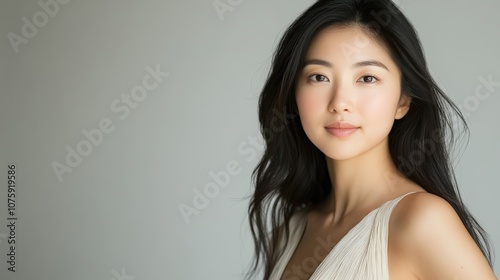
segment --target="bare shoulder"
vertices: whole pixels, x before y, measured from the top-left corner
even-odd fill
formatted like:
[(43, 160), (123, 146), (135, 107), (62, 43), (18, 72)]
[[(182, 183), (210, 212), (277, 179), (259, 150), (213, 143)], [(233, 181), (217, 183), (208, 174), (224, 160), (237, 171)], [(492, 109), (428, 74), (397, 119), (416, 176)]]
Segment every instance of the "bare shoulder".
[(403, 230), (411, 230), (407, 233), (427, 230), (432, 223), (438, 222), (447, 222), (456, 226), (462, 225), (461, 220), (451, 205), (444, 199), (436, 195), (425, 192), (420, 192), (408, 195), (401, 200), (395, 208), (391, 217), (392, 224)]
[(486, 259), (468, 232), (454, 208), (444, 198), (425, 192), (407, 195), (397, 205), (392, 213), (389, 228), (389, 240), (390, 254), (396, 255), (398, 262), (411, 270), (416, 279), (497, 279), (493, 273)]

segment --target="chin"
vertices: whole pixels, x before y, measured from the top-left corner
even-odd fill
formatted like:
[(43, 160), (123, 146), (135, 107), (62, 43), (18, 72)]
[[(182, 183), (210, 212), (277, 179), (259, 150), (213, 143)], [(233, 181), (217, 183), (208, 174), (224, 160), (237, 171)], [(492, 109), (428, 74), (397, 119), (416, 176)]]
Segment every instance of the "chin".
[(327, 159), (333, 160), (336, 161), (342, 161), (351, 159), (354, 157), (346, 156), (331, 156), (325, 155)]
[(341, 150), (332, 151), (331, 149), (328, 151), (323, 151), (323, 153), (327, 158), (338, 161), (344, 160), (348, 160), (354, 158), (360, 154), (353, 151), (345, 151), (347, 150), (339, 151)]

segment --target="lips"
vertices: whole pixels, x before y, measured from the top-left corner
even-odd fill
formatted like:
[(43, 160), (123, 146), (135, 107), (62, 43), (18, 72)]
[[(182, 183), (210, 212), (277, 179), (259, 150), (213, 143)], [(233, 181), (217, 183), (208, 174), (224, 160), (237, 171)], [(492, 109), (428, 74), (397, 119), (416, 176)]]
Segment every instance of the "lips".
[(326, 127), (328, 129), (349, 129), (360, 128), (358, 127), (346, 122), (336, 122), (331, 124)]
[(327, 131), (331, 134), (336, 137), (346, 137), (356, 132), (356, 131), (360, 128), (356, 126), (346, 122), (335, 122), (325, 127)]

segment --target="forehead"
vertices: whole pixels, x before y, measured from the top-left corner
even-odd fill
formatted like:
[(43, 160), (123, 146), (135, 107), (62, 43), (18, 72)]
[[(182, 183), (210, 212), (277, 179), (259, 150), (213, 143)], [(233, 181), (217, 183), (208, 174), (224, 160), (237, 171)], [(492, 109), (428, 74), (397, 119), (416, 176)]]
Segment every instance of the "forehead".
[(398, 68), (391, 57), (388, 49), (382, 41), (361, 27), (355, 26), (341, 27), (335, 26), (331, 26), (320, 31), (313, 39), (310, 44), (307, 52), (306, 59), (323, 59), (331, 62), (335, 64), (342, 63), (351, 63), (363, 60), (379, 60), (390, 65), (391, 68)]

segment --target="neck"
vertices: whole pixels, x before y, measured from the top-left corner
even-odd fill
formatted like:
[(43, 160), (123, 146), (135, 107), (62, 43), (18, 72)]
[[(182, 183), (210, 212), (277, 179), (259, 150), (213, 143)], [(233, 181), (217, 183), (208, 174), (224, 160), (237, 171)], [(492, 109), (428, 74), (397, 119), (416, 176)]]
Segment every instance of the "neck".
[(392, 193), (397, 192), (397, 184), (403, 177), (398, 171), (390, 155), (387, 137), (382, 143), (368, 151), (353, 158), (345, 160), (335, 160), (327, 157), (326, 160), (331, 180), (332, 188), (331, 194), (321, 207), (322, 211), (333, 212), (335, 219), (340, 219), (344, 216), (363, 207), (369, 207), (386, 198)]

